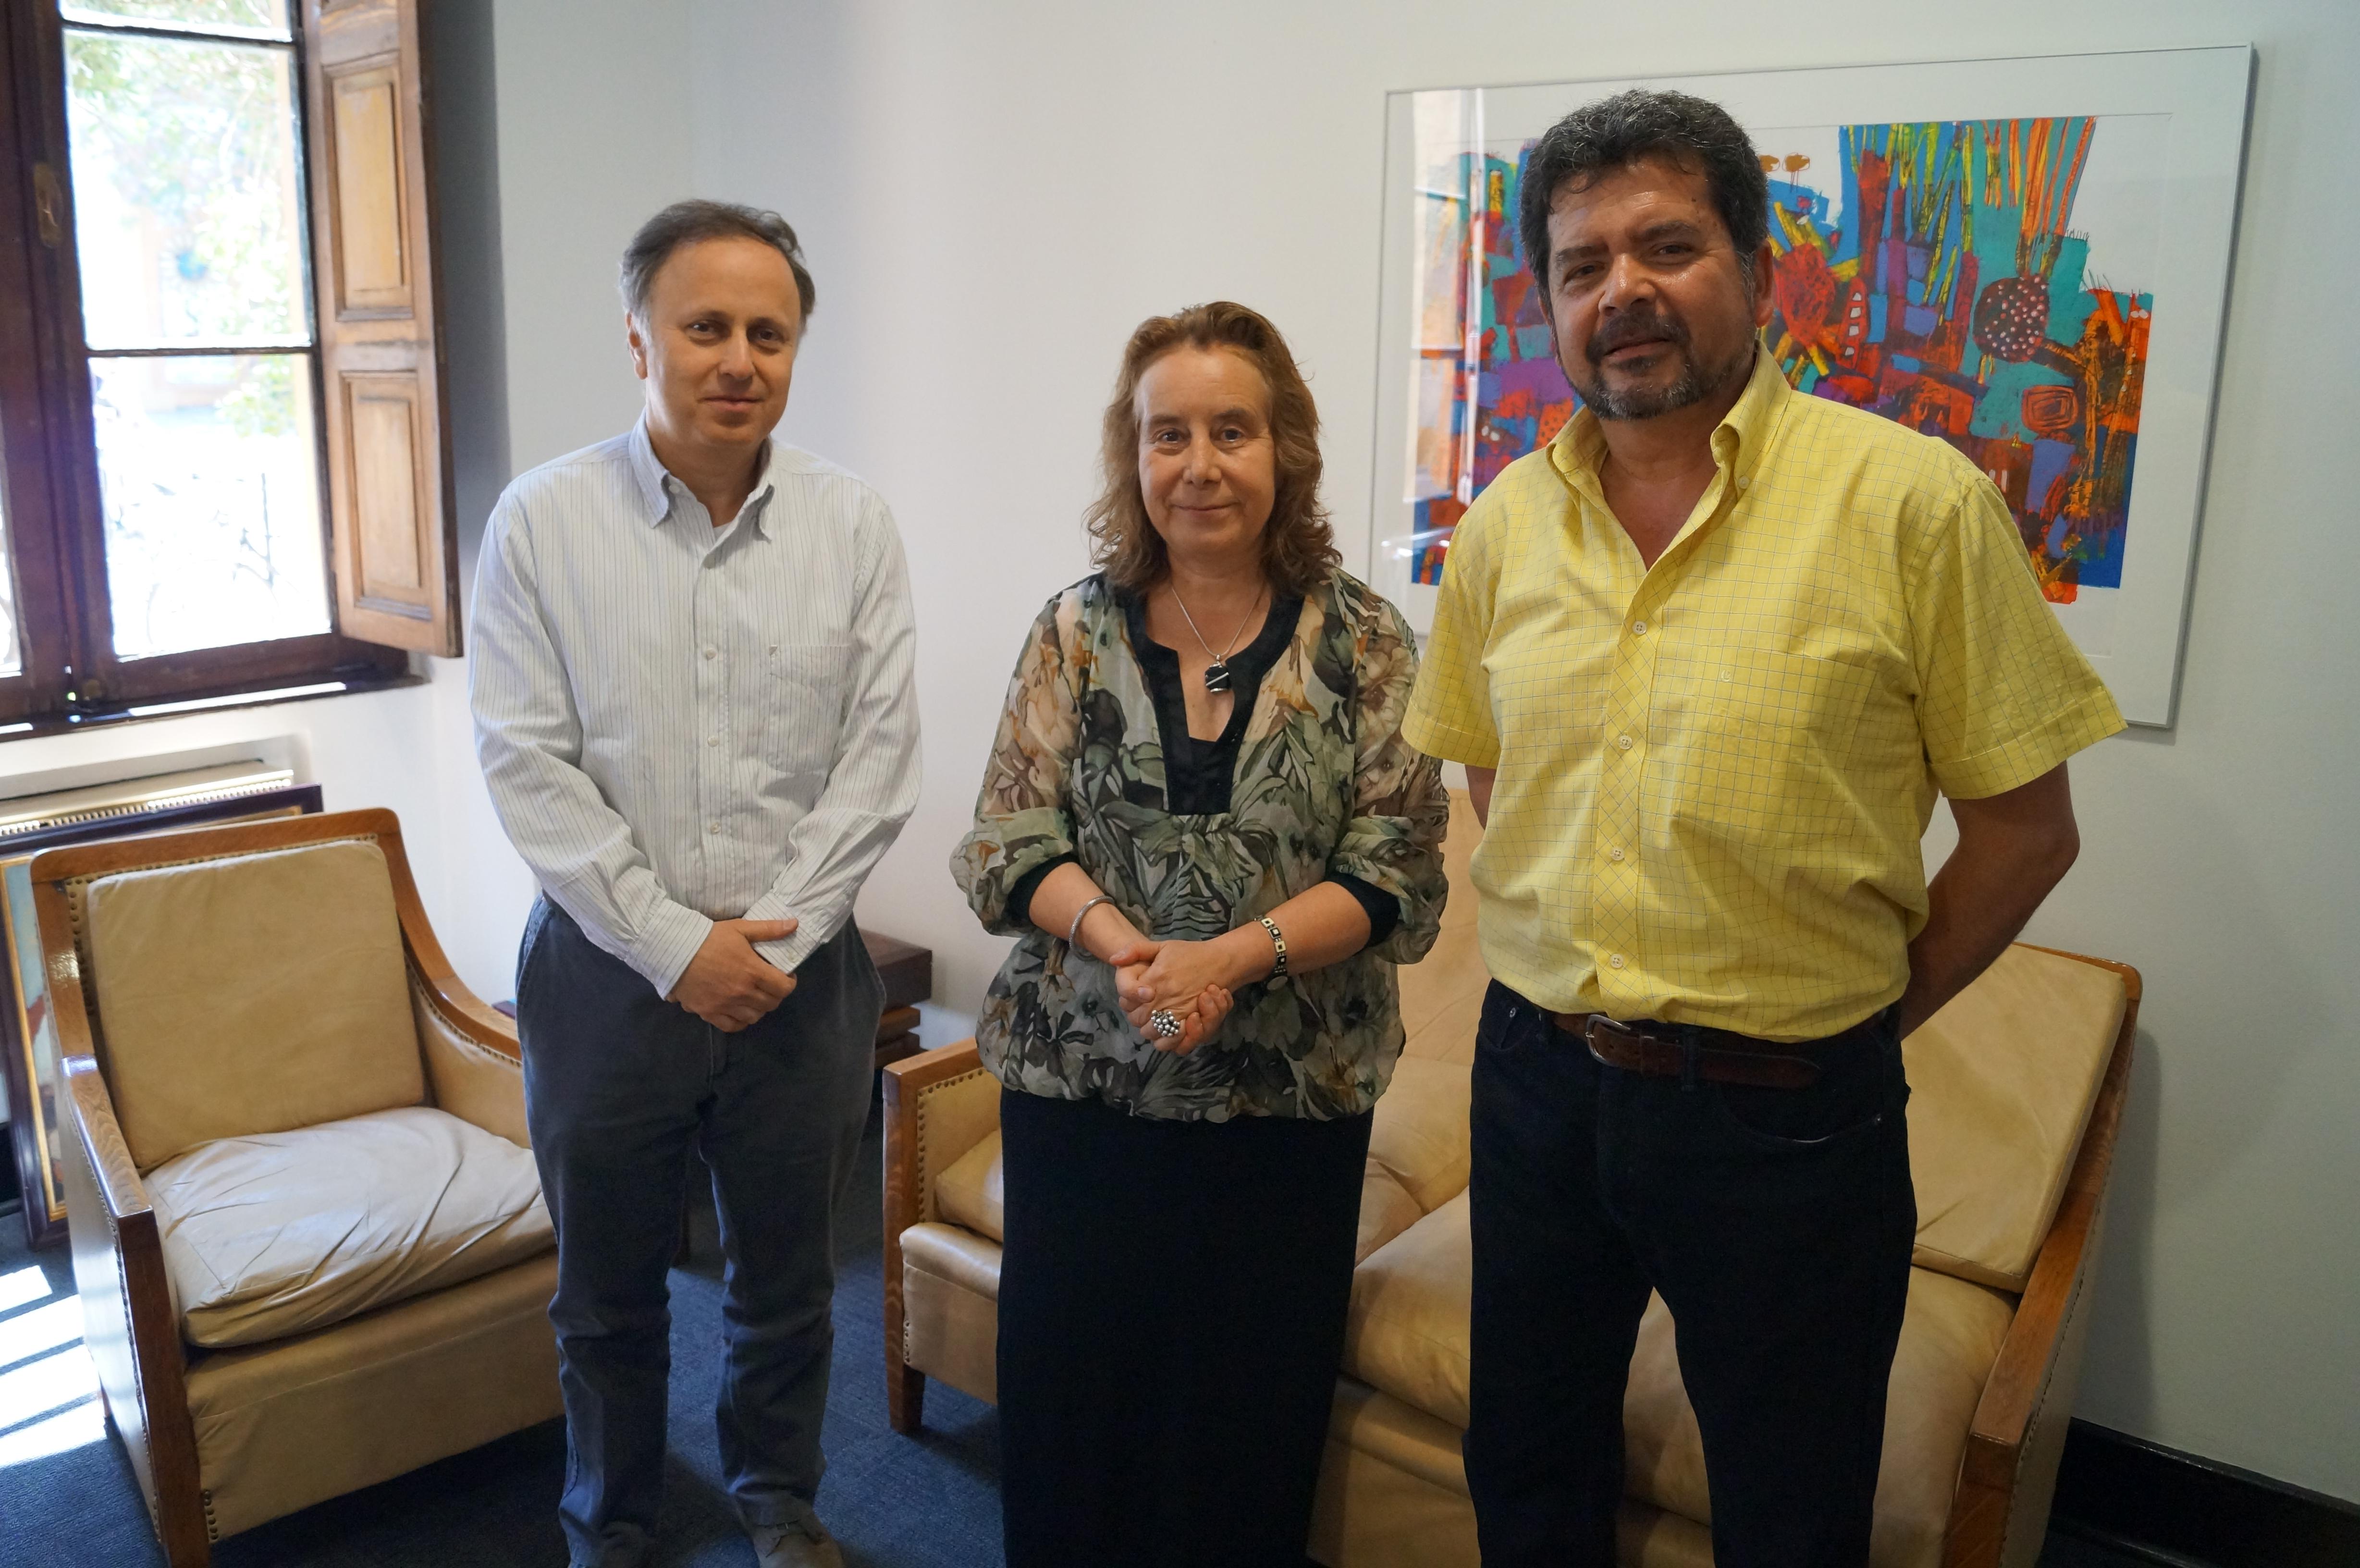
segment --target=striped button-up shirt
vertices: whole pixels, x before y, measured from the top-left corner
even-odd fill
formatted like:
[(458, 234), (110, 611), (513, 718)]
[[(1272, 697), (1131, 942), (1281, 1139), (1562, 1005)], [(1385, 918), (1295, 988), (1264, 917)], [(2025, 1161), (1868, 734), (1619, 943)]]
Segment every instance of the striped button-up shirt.
[(797, 919), (798, 931), (757, 951), (788, 973), (846, 924), (859, 886), (912, 812), (920, 791), (912, 616), (903, 550), (887, 506), (868, 485), (813, 455), (772, 441), (765, 471), (733, 523), (716, 528), (705, 506), (657, 461), (644, 426), (536, 469), (511, 483), (490, 517), (472, 606), (471, 693), (479, 757), (505, 831), (546, 892), (593, 940), (668, 995), (717, 919)]

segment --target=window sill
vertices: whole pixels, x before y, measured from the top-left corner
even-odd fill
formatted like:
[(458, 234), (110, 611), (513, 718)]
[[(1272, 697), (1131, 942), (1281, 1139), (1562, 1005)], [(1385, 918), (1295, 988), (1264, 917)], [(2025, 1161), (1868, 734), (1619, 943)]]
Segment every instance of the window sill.
[(290, 683), (282, 679), (268, 685), (91, 707), (68, 714), (47, 714), (0, 724), (0, 742), (114, 729), (127, 724), (361, 694), (430, 684), (431, 677), (416, 673), (387, 676), (373, 673)]

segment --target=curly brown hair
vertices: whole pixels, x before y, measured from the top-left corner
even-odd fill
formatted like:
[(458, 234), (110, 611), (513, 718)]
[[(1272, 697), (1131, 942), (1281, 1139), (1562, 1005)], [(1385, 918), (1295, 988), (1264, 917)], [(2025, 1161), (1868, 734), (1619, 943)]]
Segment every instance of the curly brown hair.
[(1166, 546), (1148, 517), (1139, 476), (1137, 388), (1149, 365), (1180, 347), (1235, 349), (1257, 367), (1269, 392), (1276, 485), (1272, 514), (1262, 532), (1263, 567), (1276, 593), (1306, 594), (1340, 565), (1327, 512), (1317, 496), (1322, 471), (1317, 405), (1280, 332), (1267, 318), (1240, 303), (1216, 301), (1142, 321), (1127, 343), (1115, 390), (1104, 414), (1101, 457), (1104, 489), (1085, 513), (1085, 524), (1094, 541), (1094, 562), (1116, 588), (1140, 593), (1161, 583), (1170, 572)]

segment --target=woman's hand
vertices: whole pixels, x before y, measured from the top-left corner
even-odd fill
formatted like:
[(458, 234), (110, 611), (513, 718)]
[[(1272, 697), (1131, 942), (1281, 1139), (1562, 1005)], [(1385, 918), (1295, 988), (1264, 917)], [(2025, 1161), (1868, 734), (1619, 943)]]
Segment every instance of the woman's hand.
[[(1140, 942), (1109, 955), (1109, 962), (1116, 968), (1119, 1000), (1144, 1040), (1161, 1049), (1185, 1055), (1216, 1031), (1232, 1005), (1227, 960), (1212, 942)], [(1167, 1010), (1185, 1021), (1182, 1035), (1166, 1039), (1154, 1032), (1150, 1020), (1156, 1010)]]

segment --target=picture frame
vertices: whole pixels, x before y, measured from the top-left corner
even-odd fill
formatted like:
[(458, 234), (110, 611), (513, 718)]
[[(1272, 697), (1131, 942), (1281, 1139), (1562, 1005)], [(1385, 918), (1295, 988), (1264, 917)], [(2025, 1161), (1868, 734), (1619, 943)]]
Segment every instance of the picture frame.
[(48, 968), (33, 906), (29, 865), (38, 852), (62, 845), (157, 834), (191, 827), (320, 812), (324, 797), (319, 785), (294, 785), (0, 836), (0, 1077), (5, 1077), (10, 1140), (28, 1246), (40, 1249), (66, 1240), (62, 1133), (56, 1103), (61, 1082), (60, 1051), (49, 1013)]
[(2172, 724), (2204, 482), (2254, 71), (2252, 49), (2225, 47), (1423, 90), (1389, 93), (1369, 581), (1426, 632), (1452, 527), (1501, 467), (1548, 441), (1579, 403), (1565, 382), (1514, 233), (1522, 152), (1565, 112), (1631, 87), (1674, 89), (1721, 103), (1747, 130), (1767, 170), (1777, 283), (1765, 344), (1797, 385), (1950, 440), (2001, 486), (2049, 602), (2134, 724)]

